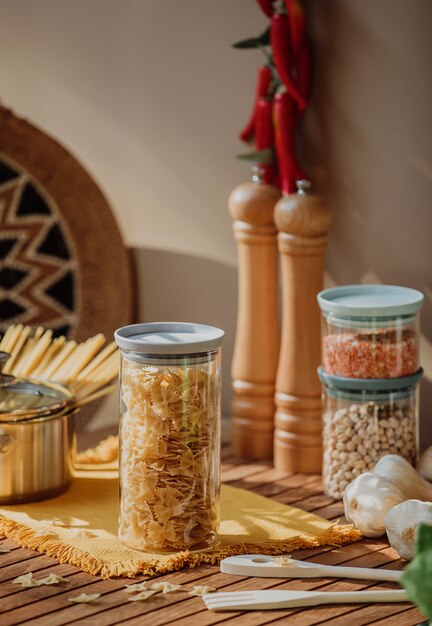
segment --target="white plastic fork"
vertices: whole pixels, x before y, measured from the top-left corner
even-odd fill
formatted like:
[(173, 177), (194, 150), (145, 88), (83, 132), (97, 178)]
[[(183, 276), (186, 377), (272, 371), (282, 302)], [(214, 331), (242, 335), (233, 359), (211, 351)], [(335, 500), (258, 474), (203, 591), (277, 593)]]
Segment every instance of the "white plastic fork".
[(259, 610), (304, 607), (337, 603), (361, 603), (392, 602), (409, 602), (405, 590), (362, 591), (340, 592), (300, 591), (278, 590), (263, 590), (259, 591), (208, 593), (202, 596), (207, 608), (214, 611)]
[(224, 573), (251, 577), (302, 578), (327, 577), (388, 581), (399, 582), (403, 571), (381, 569), (325, 565), (316, 563), (291, 559), (284, 565), (276, 561), (277, 557), (257, 554), (255, 555), (242, 555), (225, 558), (220, 562), (220, 571)]

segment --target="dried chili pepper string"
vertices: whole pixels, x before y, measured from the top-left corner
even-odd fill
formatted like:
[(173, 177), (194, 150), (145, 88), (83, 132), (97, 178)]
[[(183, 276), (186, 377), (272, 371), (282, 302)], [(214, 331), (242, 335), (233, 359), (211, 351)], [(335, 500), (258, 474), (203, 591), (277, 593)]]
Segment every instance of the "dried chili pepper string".
[[(274, 144), (273, 111), (273, 97), (261, 97), (257, 103), (256, 118), (256, 125), (255, 146), (258, 151), (273, 148)], [(265, 183), (272, 184), (275, 180), (276, 173), (274, 164), (263, 163), (259, 164), (262, 171), (262, 181)]]
[[(298, 85), (300, 92), (306, 101), (308, 101), (310, 96), (312, 72), (312, 57), (311, 44), (308, 36), (306, 36), (303, 42), (302, 48), (300, 49), (296, 64)], [(300, 110), (298, 116), (299, 118), (302, 112)]]
[[(287, 14), (279, 12), (275, 14), (273, 20), (285, 37), (285, 46), (280, 48), (280, 53), (284, 55), (285, 64), (284, 69), (285, 73), (289, 73), (290, 67), (294, 70), (297, 81), (296, 85), (305, 105), (302, 106), (288, 87), (287, 80), (283, 80), (288, 92), (279, 94), (275, 97), (275, 107), (276, 149), (281, 180), (282, 193), (286, 195), (296, 191), (296, 179), (307, 178), (306, 174), (299, 164), (296, 154), (295, 137), (295, 131), (296, 125), (304, 110), (309, 97), (311, 81), (311, 53), (310, 42), (306, 32), (306, 17), (302, 6), (299, 0), (285, 0)], [(275, 56), (276, 66), (279, 72), (279, 65)]]
[[(306, 107), (309, 97), (311, 78), (311, 47), (306, 31), (306, 15), (299, 0), (281, 0), (278, 4), (268, 0), (257, 0), (261, 9), (270, 19), (270, 38), (275, 67), (270, 63), (260, 67), (253, 109), (249, 122), (240, 134), (240, 140), (249, 141), (255, 136), (255, 146), (258, 151), (274, 147), (276, 151), (277, 166), (262, 162), (263, 182), (271, 182), (280, 186), (284, 195), (295, 192), (297, 179), (308, 178), (296, 159), (295, 126)], [(274, 93), (278, 87), (279, 78), (287, 91)]]
[(292, 73), (293, 60), (292, 57), (290, 37), (291, 37), (289, 20), (286, 13), (276, 12), (272, 15), (271, 22), (271, 26), (270, 37), (274, 60), (275, 65), (281, 80), (287, 91), (297, 104), (301, 112), (305, 110), (307, 105), (306, 101), (300, 92), (294, 80)]
[(254, 103), (251, 115), (247, 124), (239, 134), (239, 138), (243, 141), (248, 142), (252, 140), (256, 131), (256, 113), (259, 100), (262, 97), (267, 96), (272, 84), (273, 74), (269, 65), (261, 65), (258, 70), (256, 91)]
[(299, 0), (285, 0), (285, 4), (289, 22), (291, 45), (292, 53), (294, 61), (297, 62), (306, 37), (306, 16), (302, 5)]
[(280, 92), (275, 95), (274, 108), (275, 144), (280, 176), (282, 193), (285, 195), (295, 192), (296, 188), (295, 180), (307, 178), (306, 174), (297, 161), (295, 145), (295, 117), (296, 111), (294, 102), (287, 92)]

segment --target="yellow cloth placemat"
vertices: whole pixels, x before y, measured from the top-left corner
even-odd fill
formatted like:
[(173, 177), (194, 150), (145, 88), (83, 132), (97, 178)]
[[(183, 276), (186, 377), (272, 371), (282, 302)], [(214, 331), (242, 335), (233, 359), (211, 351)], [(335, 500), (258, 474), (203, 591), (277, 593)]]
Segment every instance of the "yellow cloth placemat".
[(350, 525), (339, 526), (313, 514), (281, 504), (243, 489), (223, 485), (221, 496), (221, 512), (220, 545), (212, 551), (199, 553), (180, 552), (174, 555), (147, 554), (124, 546), (117, 538), (118, 508), (118, 471), (107, 471), (78, 472), (70, 489), (63, 495), (46, 501), (0, 508), (0, 532), (24, 547), (37, 550), (57, 559), (62, 563), (70, 563), (92, 574), (98, 574), (105, 578), (113, 576), (125, 576), (132, 577), (138, 574), (153, 575), (157, 573), (174, 571), (185, 565), (194, 566), (203, 563), (216, 563), (227, 556), (244, 553), (282, 554), (299, 549), (327, 545), (338, 545), (359, 539), (360, 533)]

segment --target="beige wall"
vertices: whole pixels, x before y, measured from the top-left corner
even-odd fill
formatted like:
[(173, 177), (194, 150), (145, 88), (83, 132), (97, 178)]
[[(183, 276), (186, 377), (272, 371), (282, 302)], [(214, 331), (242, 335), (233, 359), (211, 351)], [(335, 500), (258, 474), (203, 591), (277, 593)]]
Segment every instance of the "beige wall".
[[(2, 101), (56, 136), (86, 164), (110, 199), (128, 244), (135, 249), (141, 319), (189, 319), (222, 325), (227, 331), (225, 358), (225, 411), (229, 400), (229, 370), (235, 321), (235, 251), (225, 201), (230, 190), (247, 177), (247, 168), (233, 158), (242, 149), (235, 135), (249, 113), (258, 53), (233, 51), (230, 42), (261, 31), (266, 22), (252, 0), (0, 0), (0, 68)], [(412, 285), (425, 291), (427, 298), (423, 320), (423, 357), (432, 378), (431, 192), (432, 166), (430, 119), (432, 100), (430, 76), (432, 4), (429, 0), (309, 0), (310, 15), (317, 56), (315, 99), (306, 119), (304, 153), (317, 188), (327, 196), (336, 214), (328, 254), (329, 281), (346, 282), (370, 281)], [(423, 404), (423, 442), (432, 442), (432, 383), (425, 382)], [(95, 424), (115, 419), (116, 409), (114, 400)]]
[(425, 0), (310, 0), (308, 5), (316, 57), (316, 74), (313, 104), (305, 124), (305, 158), (317, 187), (328, 199), (334, 211), (334, 221), (327, 254), (327, 267), (332, 280), (339, 284), (361, 282), (398, 284), (419, 288), (426, 296), (421, 320), (422, 332), (421, 359), (426, 372), (421, 394), (422, 444), (432, 443), (432, 87), (430, 63), (432, 58), (432, 1)]

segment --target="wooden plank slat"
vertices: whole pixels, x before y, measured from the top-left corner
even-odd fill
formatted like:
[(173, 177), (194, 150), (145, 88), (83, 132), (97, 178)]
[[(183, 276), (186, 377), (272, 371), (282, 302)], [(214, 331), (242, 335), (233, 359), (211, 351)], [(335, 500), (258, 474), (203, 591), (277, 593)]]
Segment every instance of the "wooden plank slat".
[(36, 558), (40, 556), (40, 553), (24, 548), (15, 549), (8, 553), (4, 553), (0, 554), (0, 568), (2, 568), (12, 564), (19, 563), (23, 563), (28, 560)]
[(253, 491), (263, 496), (269, 497), (285, 504), (295, 505), (296, 502), (301, 502), (303, 499), (321, 494), (321, 480), (306, 480), (299, 483), (299, 478), (295, 475), (286, 478), (283, 482), (285, 484), (277, 483), (266, 483), (266, 471), (258, 474), (254, 474), (246, 480), (240, 480), (229, 483), (234, 487), (246, 488)]
[(397, 616), (407, 611), (415, 611), (415, 621), (409, 622), (411, 624), (419, 624), (421, 621), (421, 614), (416, 610), (404, 603), (380, 604), (372, 605), (344, 614), (339, 617), (333, 617), (329, 620), (326, 619), (317, 623), (321, 625), (342, 626), (346, 626), (349, 619), (349, 626), (363, 626), (380, 622), (384, 619), (387, 624), (391, 621), (392, 624), (397, 623)]
[(378, 620), (373, 622), (373, 626), (381, 626), (385, 624), (388, 626), (391, 622), (391, 626), (413, 626), (427, 621), (425, 617), (415, 608), (411, 608), (391, 617), (391, 620), (386, 619), (388, 618)]
[(69, 564), (60, 565), (57, 560), (41, 555), (40, 556), (30, 560), (25, 561), (21, 563), (16, 563), (0, 569), (0, 582), (2, 583), (0, 586), (0, 598), (3, 597), (6, 582), (11, 581), (15, 578), (21, 575), (29, 572), (36, 573), (46, 569), (57, 572), (58, 567), (64, 568), (68, 568), (70, 574), (78, 572), (79, 569)]
[(258, 474), (263, 471), (267, 466), (261, 462), (262, 463), (242, 465), (241, 464), (227, 468), (222, 465), (221, 476), (223, 482), (230, 483), (234, 481), (239, 481), (255, 474)]

